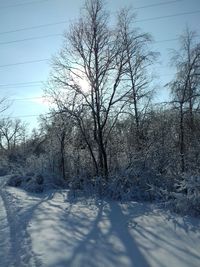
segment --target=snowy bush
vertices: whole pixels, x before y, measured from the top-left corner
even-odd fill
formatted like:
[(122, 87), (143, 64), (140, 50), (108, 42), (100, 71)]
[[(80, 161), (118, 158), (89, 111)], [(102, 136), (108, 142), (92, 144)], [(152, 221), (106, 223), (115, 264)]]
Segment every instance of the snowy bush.
[(19, 187), (29, 192), (33, 192), (38, 193), (49, 190), (53, 189), (57, 189), (66, 187), (66, 185), (62, 179), (59, 179), (59, 178), (52, 175), (44, 174), (39, 174), (31, 172), (28, 172), (30, 173), (22, 174), (12, 175), (9, 180), (7, 184), (8, 186)]
[(43, 187), (44, 179), (42, 175), (35, 175), (31, 173), (29, 173), (25, 176), (21, 175), (12, 175), (7, 184), (8, 186), (19, 187), (30, 192), (34, 192), (38, 193), (43, 191)]
[(127, 170), (117, 174), (110, 177), (109, 178), (107, 185), (106, 195), (112, 198), (112, 199), (121, 200), (151, 200), (152, 198), (151, 194), (148, 190), (148, 180), (151, 179), (152, 173), (151, 173), (146, 170), (140, 171), (132, 169)]
[(153, 185), (150, 185), (150, 187), (149, 191), (151, 191), (153, 195), (157, 195), (158, 197), (164, 201), (165, 205), (166, 205), (171, 208), (176, 212), (186, 214), (195, 215), (200, 215), (200, 176), (196, 175), (190, 175), (186, 174), (178, 177), (177, 176), (175, 184), (174, 182), (174, 187), (171, 191), (171, 188), (164, 188)]
[(8, 158), (3, 155), (0, 155), (0, 176), (3, 176), (8, 174), (9, 172), (9, 164), (7, 159)]
[(101, 196), (112, 199), (119, 200), (152, 200), (152, 195), (149, 189), (148, 183), (155, 178), (155, 174), (150, 170), (144, 169), (142, 170), (130, 168), (111, 175), (107, 176), (109, 177), (97, 176), (93, 177), (89, 175), (85, 174), (80, 175), (72, 178), (68, 181), (70, 190), (76, 192), (81, 191), (88, 195), (96, 195)]
[(35, 172), (37, 171), (39, 173), (43, 173), (46, 168), (47, 170), (47, 160), (45, 156), (46, 155), (35, 156), (37, 155), (29, 155), (31, 156), (27, 157), (26, 162), (26, 169), (30, 171), (31, 172)]
[(71, 190), (75, 192), (76, 191), (81, 191), (85, 193), (87, 195), (91, 195), (96, 191), (95, 182), (96, 177), (92, 177), (89, 175), (85, 173), (85, 175), (83, 172), (83, 174), (72, 177), (68, 180), (68, 184), (70, 189)]
[(176, 190), (175, 192), (172, 192), (172, 196), (174, 199), (174, 207), (178, 212), (189, 213), (195, 215), (200, 215), (200, 176), (190, 175), (192, 176), (186, 175), (184, 175), (180, 181), (179, 181), (175, 184)]

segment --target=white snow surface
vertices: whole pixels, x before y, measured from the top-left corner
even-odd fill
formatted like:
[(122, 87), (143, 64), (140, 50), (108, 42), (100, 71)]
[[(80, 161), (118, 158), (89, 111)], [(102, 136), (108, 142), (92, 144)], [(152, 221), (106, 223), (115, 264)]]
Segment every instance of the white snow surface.
[(166, 210), (161, 209), (155, 204), (131, 202), (127, 203), (122, 203), (111, 201), (88, 199), (76, 199), (69, 201), (67, 190), (51, 191), (39, 194), (31, 194), (19, 189), (5, 186), (6, 177), (0, 177), (0, 267), (37, 267), (41, 266), (48, 267), (143, 267), (151, 266), (156, 267), (200, 267), (200, 220), (187, 216), (183, 217), (173, 214)]

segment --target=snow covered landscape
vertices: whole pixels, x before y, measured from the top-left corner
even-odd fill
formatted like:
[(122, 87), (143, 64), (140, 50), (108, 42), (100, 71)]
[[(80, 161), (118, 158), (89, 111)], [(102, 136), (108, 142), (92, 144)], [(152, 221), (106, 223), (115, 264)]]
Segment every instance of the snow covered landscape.
[(0, 267), (200, 267), (200, 30), (199, 26), (200, 0), (125, 0), (121, 1), (107, 0), (9, 0), (0, 2), (0, 193)]
[(111, 266), (144, 267), (148, 266), (155, 267), (200, 267), (200, 220), (189, 216), (181, 217), (159, 207), (154, 204), (134, 202), (124, 203), (95, 199), (69, 198), (67, 190), (53, 190), (38, 194), (28, 193), (21, 189), (9, 187), (5, 187), (6, 177), (1, 177), (0, 202), (0, 267), (20, 267), (31, 266), (58, 267), (75, 266), (94, 267)]

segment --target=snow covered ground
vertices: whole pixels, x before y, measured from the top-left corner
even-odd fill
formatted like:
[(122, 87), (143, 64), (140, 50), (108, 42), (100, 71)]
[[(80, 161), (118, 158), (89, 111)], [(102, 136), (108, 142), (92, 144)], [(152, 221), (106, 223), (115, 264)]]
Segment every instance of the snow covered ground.
[(124, 267), (144, 267), (148, 266), (157, 267), (200, 267), (200, 220), (195, 218), (178, 216), (173, 214), (168, 211), (159, 209), (156, 205), (144, 203), (131, 202), (122, 204), (103, 200), (82, 199), (76, 200), (70, 199), (67, 191), (51, 191), (41, 194), (31, 194), (19, 189), (4, 186), (6, 177), (0, 177), (0, 267), (7, 267), (39, 266), (50, 267), (66, 267), (70, 266), (77, 267)]

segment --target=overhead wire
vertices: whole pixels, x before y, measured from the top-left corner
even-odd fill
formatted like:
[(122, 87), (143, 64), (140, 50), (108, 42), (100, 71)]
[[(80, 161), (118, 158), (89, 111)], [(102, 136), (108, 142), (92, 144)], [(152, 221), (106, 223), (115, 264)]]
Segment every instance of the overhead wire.
[(40, 59), (36, 60), (25, 61), (13, 63), (8, 64), (0, 65), (0, 68), (3, 68), (8, 67), (22, 65), (27, 64), (38, 63), (43, 62), (47, 62), (50, 60), (48, 59)]
[(0, 10), (3, 9), (11, 8), (16, 7), (23, 6), (27, 5), (38, 4), (50, 1), (51, 0), (39, 0), (37, 1), (24, 2), (22, 3), (14, 4), (2, 6), (0, 6)]
[(139, 22), (141, 22), (152, 21), (164, 19), (169, 18), (181, 16), (186, 15), (195, 14), (200, 13), (200, 10), (194, 10), (196, 11), (182, 12), (169, 15), (160, 16), (154, 17), (143, 19), (136, 20), (134, 21), (138, 23)]
[(36, 81), (30, 81), (26, 82), (14, 83), (0, 84), (0, 87), (6, 87), (15, 86), (32, 85), (42, 84), (44, 81), (38, 80)]
[[(0, 32), (0, 35), (17, 32), (35, 29), (52, 26), (67, 23), (67, 21), (60, 21), (52, 23), (44, 24), (43, 24), (27, 27), (22, 28), (8, 31)], [(196, 11), (177, 13), (169, 15), (155, 17), (137, 20), (135, 21), (138, 22), (153, 21), (168, 18), (186, 15), (195, 14), (199, 13), (200, 11), (200, 10), (196, 10)], [(16, 40), (8, 41), (4, 42), (0, 42), (0, 45), (27, 41), (51, 37), (56, 36), (61, 36), (61, 34), (48, 34), (50, 35), (39, 36), (27, 38)], [(42, 62), (49, 61), (49, 59), (38, 59), (40, 60), (35, 60), (19, 62), (9, 64), (1, 65), (0, 64), (0, 68), (1, 68), (20, 65), (36, 63)], [(19, 88), (21, 86), (38, 86), (34, 83), (42, 83), (42, 81), (32, 81), (30, 82), (25, 82), (21, 83), (9, 84), (0, 85), (0, 87), (4, 87), (8, 88), (10, 85), (15, 86), (18, 84)], [(137, 7), (133, 9), (140, 9), (147, 8), (164, 5), (182, 1), (183, 0), (178, 0), (174, 1), (171, 1), (154, 4), (143, 6)], [(43, 97), (30, 97), (26, 98), (11, 99), (14, 101), (28, 100), (39, 99), (46, 99)], [(29, 117), (36, 117), (42, 114), (32, 114), (30, 115), (24, 115), (20, 116), (10, 117), (8, 118)], [(174, 39), (169, 39), (157, 41), (155, 41), (156, 43), (163, 42), (175, 41), (179, 39), (177, 38), (172, 38)], [(36, 3), (48, 1), (49, 0), (42, 0), (40, 1), (34, 1), (27, 3), (23, 3), (26, 4)], [(3, 8), (5, 8), (23, 5), (24, 4), (20, 4), (16, 5), (11, 5)]]
[(50, 35), (45, 35), (32, 37), (21, 39), (14, 40), (8, 41), (0, 42), (0, 45), (10, 44), (15, 43), (27, 41), (29, 41), (42, 39), (58, 36), (64, 36), (61, 34), (48, 34)]
[(173, 1), (168, 1), (157, 3), (146, 5), (137, 7), (133, 7), (134, 10), (140, 9), (144, 9), (154, 7), (165, 5), (172, 4), (184, 1), (182, 0), (171, 0)]
[[(39, 0), (37, 1), (23, 2), (23, 3), (8, 5), (4, 6), (0, 6), (0, 10), (3, 9), (11, 8), (16, 7), (23, 6), (27, 5), (38, 4), (50, 1), (51, 0)], [(171, 0), (171, 1), (156, 3), (148, 5), (141, 6), (137, 7), (132, 8), (134, 9), (142, 9), (154, 7), (164, 5), (172, 4), (183, 1), (184, 0)]]
[(41, 24), (33, 26), (28, 27), (20, 28), (13, 30), (6, 31), (2, 32), (0, 32), (0, 35), (12, 33), (16, 33), (17, 32), (30, 30), (34, 29), (43, 28), (51, 26), (53, 26), (67, 23), (69, 21), (64, 20), (63, 21), (59, 21), (45, 24)]
[[(23, 31), (35, 29), (47, 27), (57, 25), (68, 23), (68, 21), (64, 20), (63, 21), (59, 21), (50, 23), (37, 25), (29, 27), (20, 28), (18, 29), (12, 30), (1, 32), (0, 31), (0, 35), (11, 33), (13, 33)], [(200, 13), (200, 10), (194, 10), (196, 11), (182, 12), (173, 14), (162, 16), (153, 17), (144, 19), (136, 20), (134, 21), (137, 22), (153, 21), (158, 20), (168, 18), (180, 16), (194, 14)]]

